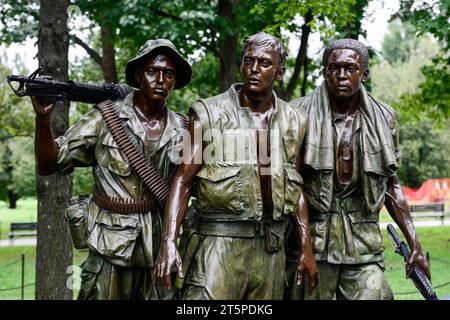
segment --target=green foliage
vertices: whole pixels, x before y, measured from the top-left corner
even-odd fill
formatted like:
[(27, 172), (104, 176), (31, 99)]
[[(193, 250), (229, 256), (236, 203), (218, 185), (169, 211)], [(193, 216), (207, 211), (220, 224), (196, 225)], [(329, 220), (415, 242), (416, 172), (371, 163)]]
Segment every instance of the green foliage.
[(29, 137), (15, 137), (17, 138), (5, 140), (0, 142), (0, 158), (2, 162), (0, 166), (0, 200), (7, 201), (7, 191), (10, 190), (14, 192), (18, 197), (30, 197), (36, 195), (35, 172), (34, 146), (33, 139)]
[(431, 33), (438, 39), (445, 42), (448, 49), (449, 44), (450, 34), (448, 31), (448, 13), (450, 6), (450, 2), (443, 0), (400, 0), (400, 9), (399, 14), (402, 19), (411, 22), (416, 28), (420, 34)]
[(413, 95), (402, 97), (404, 109), (415, 110), (422, 110), (428, 113), (432, 118), (438, 122), (442, 122), (450, 113), (450, 98), (449, 85), (450, 72), (449, 68), (450, 64), (449, 45), (450, 34), (448, 31), (448, 13), (450, 5), (450, 1), (441, 1), (437, 0), (425, 1), (412, 1), (402, 0), (399, 13), (400, 18), (408, 21), (414, 25), (420, 34), (430, 33), (440, 40), (443, 47), (442, 53), (432, 61), (432, 65), (426, 66), (422, 69), (425, 79), (419, 86), (419, 91)]
[[(401, 125), (400, 129), (401, 147), (403, 161), (398, 173), (399, 179), (406, 185), (412, 187), (420, 187), (424, 181), (433, 178), (439, 178), (450, 177), (450, 158), (448, 152), (448, 147), (450, 143), (450, 130), (443, 128), (436, 128), (432, 120), (425, 118), (418, 122), (402, 117), (400, 120)], [(446, 121), (447, 127), (450, 123)]]
[(0, 8), (1, 12), (0, 17), (0, 36), (1, 42), (9, 44), (16, 42), (21, 42), (29, 38), (37, 37), (39, 16), (39, 0), (0, 0)]
[(319, 1), (307, 0), (273, 1), (275, 0), (265, 0), (260, 2), (250, 12), (250, 14), (264, 15), (271, 11), (274, 17), (274, 23), (267, 26), (264, 30), (275, 35), (281, 36), (281, 30), (284, 29), (294, 32), (299, 32), (301, 25), (295, 22), (294, 18), (298, 15), (303, 17), (310, 9), (313, 15), (319, 19), (313, 19), (310, 24), (312, 30), (318, 30), (326, 32), (331, 32), (326, 23), (328, 22), (324, 20), (325, 16), (331, 25), (339, 19), (349, 20), (354, 15), (349, 9), (351, 5), (355, 4), (356, 0)]
[(169, 98), (168, 105), (172, 110), (186, 114), (187, 114), (189, 105), (191, 104), (200, 98), (205, 98), (209, 96), (218, 94), (219, 70), (217, 59), (211, 54), (207, 54), (192, 65), (193, 70), (193, 74), (191, 82), (189, 86), (179, 90), (174, 90)]
[(448, 153), (448, 146), (450, 142), (450, 131), (447, 117), (449, 113), (450, 99), (450, 76), (448, 65), (443, 57), (442, 49), (434, 38), (429, 35), (416, 36), (415, 30), (410, 22), (402, 23), (395, 19), (389, 27), (389, 32), (383, 40), (381, 62), (372, 68), (372, 79), (374, 86), (373, 92), (374, 96), (392, 105), (398, 113), (400, 128), (400, 139), (403, 161), (398, 173), (400, 180), (406, 185), (412, 187), (418, 187), (425, 181), (431, 178), (441, 178), (450, 176), (450, 157)]
[(366, 31), (362, 29), (361, 25), (363, 20), (365, 16), (365, 10), (370, 0), (358, 0), (352, 4), (348, 4), (349, 8), (349, 11), (353, 13), (353, 17), (350, 17), (344, 20), (340, 20), (340, 19), (336, 21), (336, 32), (343, 37), (348, 38), (358, 39), (359, 35), (366, 37)]
[[(17, 136), (30, 136), (34, 130), (34, 113), (29, 99), (23, 99), (14, 95), (11, 89), (6, 81), (0, 81), (0, 141)], [(0, 64), (0, 79), (6, 79), (7, 76), (12, 74), (11, 70)]]
[(382, 51), (381, 53), (384, 59), (391, 64), (402, 62), (406, 62), (410, 56), (417, 46), (419, 39), (416, 35), (416, 30), (412, 24), (408, 22), (403, 22), (398, 19), (396, 19), (388, 25), (388, 32), (383, 39), (382, 44)]
[(264, 31), (280, 36), (282, 29), (288, 30), (295, 33), (301, 30), (301, 24), (296, 23), (294, 19), (297, 15), (304, 16), (310, 9), (314, 18), (310, 23), (311, 30), (318, 30), (330, 36), (336, 31), (334, 27), (336, 23), (350, 20), (354, 18), (354, 13), (349, 9), (358, 1), (354, 0), (337, 0), (333, 1), (329, 0), (325, 1), (303, 0), (277, 1), (269, 0), (260, 1), (252, 10), (250, 14), (264, 15), (268, 13), (272, 13), (274, 18), (274, 23), (267, 26)]
[(433, 60), (435, 64), (423, 67), (422, 71), (424, 75), (424, 80), (420, 84), (417, 91), (411, 94), (406, 94), (401, 97), (398, 103), (396, 103), (396, 108), (404, 115), (419, 121), (424, 117), (428, 117), (434, 121), (436, 126), (443, 126), (448, 125), (446, 120), (450, 114), (450, 72), (448, 63), (439, 63), (443, 57), (438, 57)]
[(36, 195), (35, 168), (34, 146), (34, 142), (32, 138), (17, 138), (9, 141), (11, 150), (14, 150), (11, 159), (13, 167), (12, 176), (12, 188), (16, 194), (22, 197), (32, 197)]
[[(6, 200), (8, 190), (16, 193), (18, 197), (35, 195), (34, 149), (33, 151), (32, 137), (34, 130), (34, 113), (29, 99), (23, 99), (14, 95), (6, 81), (0, 82), (0, 157), (1, 161), (0, 170), (0, 200)], [(0, 64), (0, 78), (4, 79), (12, 73), (11, 70)]]
[[(397, 102), (402, 95), (411, 95), (416, 93), (419, 89), (420, 84), (425, 80), (425, 76), (421, 69), (422, 66), (430, 64), (431, 60), (438, 54), (440, 49), (438, 44), (430, 37), (423, 36), (413, 41), (416, 43), (414, 47), (408, 46), (409, 49), (401, 53), (402, 43), (410, 43), (412, 38), (400, 39), (401, 30), (397, 34), (398, 38), (395, 38), (389, 33), (384, 37), (392, 40), (388, 41), (383, 41), (382, 53), (379, 63), (371, 67), (370, 72), (370, 76), (373, 85), (372, 92), (375, 97), (389, 104)], [(405, 112), (409, 112), (413, 117), (417, 112), (417, 108), (403, 108)], [(391, 56), (390, 52), (394, 53)], [(388, 50), (385, 45), (389, 48)]]

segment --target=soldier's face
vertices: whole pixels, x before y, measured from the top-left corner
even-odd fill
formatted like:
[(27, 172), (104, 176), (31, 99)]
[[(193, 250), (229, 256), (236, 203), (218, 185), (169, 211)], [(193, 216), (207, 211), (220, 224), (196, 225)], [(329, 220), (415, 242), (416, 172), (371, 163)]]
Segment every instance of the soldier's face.
[(348, 98), (356, 94), (360, 90), (362, 81), (368, 77), (368, 70), (362, 70), (361, 65), (361, 58), (359, 54), (353, 50), (349, 49), (336, 49), (331, 54), (324, 74), (328, 87), (333, 95), (338, 98)]
[(149, 58), (142, 68), (143, 71), (140, 76), (140, 91), (152, 100), (158, 101), (167, 99), (175, 84), (176, 75), (175, 70), (175, 65), (169, 56), (163, 54), (159, 54)]
[(264, 94), (273, 89), (274, 81), (277, 80), (281, 80), (284, 71), (284, 67), (280, 66), (278, 54), (273, 49), (265, 47), (260, 47), (252, 44), (246, 51), (243, 56), (241, 64), (241, 71), (243, 78), (244, 88), (247, 92), (251, 92), (255, 94)]

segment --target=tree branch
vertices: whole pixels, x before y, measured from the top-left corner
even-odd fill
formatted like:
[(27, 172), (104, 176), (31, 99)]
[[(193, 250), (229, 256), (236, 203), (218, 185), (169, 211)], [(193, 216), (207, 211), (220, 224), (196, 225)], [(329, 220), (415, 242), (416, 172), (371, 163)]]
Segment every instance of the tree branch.
[(172, 19), (176, 21), (182, 21), (183, 19), (177, 16), (170, 14), (159, 9), (152, 8), (148, 9), (153, 13), (157, 15), (157, 16), (164, 17)]
[(96, 63), (101, 67), (102, 65), (102, 58), (95, 50), (91, 48), (82, 40), (75, 35), (70, 35), (70, 39), (75, 43), (81, 46)]
[(301, 43), (298, 54), (296, 60), (294, 72), (290, 80), (287, 88), (283, 95), (283, 98), (289, 101), (297, 85), (299, 78), (302, 66), (304, 66), (307, 58), (307, 52), (308, 40), (311, 29), (309, 23), (313, 18), (312, 14), (312, 10), (308, 10), (308, 11), (305, 15), (305, 21), (303, 26), (301, 27), (302, 31), (301, 39)]

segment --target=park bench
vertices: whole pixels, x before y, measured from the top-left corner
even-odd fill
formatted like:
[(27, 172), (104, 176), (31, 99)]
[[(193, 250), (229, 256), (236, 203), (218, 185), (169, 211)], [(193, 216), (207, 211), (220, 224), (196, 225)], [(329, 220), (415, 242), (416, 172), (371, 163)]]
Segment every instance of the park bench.
[[(441, 220), (442, 225), (444, 225), (445, 214), (445, 210), (444, 203), (438, 203), (434, 204), (414, 205), (409, 206), (411, 212), (414, 218), (440, 218)], [(420, 213), (418, 214), (413, 214), (415, 213)]]
[(36, 236), (37, 234), (37, 223), (35, 222), (22, 222), (20, 223), (11, 223), (10, 228), (9, 239), (13, 239), (14, 237), (25, 236)]

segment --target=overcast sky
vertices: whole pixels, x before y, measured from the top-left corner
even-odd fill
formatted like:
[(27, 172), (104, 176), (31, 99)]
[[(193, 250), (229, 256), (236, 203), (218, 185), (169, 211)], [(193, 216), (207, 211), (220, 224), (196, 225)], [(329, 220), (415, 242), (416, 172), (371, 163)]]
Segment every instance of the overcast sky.
[[(399, 0), (374, 0), (370, 2), (367, 12), (371, 19), (364, 19), (363, 24), (363, 29), (367, 30), (367, 39), (361, 38), (359, 40), (377, 50), (380, 50), (383, 37), (386, 32), (388, 20), (391, 15), (398, 10), (399, 4)], [(18, 72), (14, 64), (15, 56), (19, 55), (30, 72), (36, 69), (38, 65), (37, 56), (37, 46), (35, 46), (36, 39), (31, 39), (21, 44), (14, 44), (10, 46), (0, 45), (0, 62), (6, 65), (16, 73)], [(322, 45), (318, 33), (311, 35), (309, 43), (309, 51), (310, 55), (320, 54)], [(88, 58), (85, 50), (78, 46), (71, 46), (69, 50), (69, 61), (74, 61), (74, 57), (80, 59), (84, 57)], [(292, 36), (289, 42), (289, 53), (294, 54), (298, 51), (299, 45), (299, 40)], [(76, 27), (76, 23), (71, 22), (73, 26)]]

